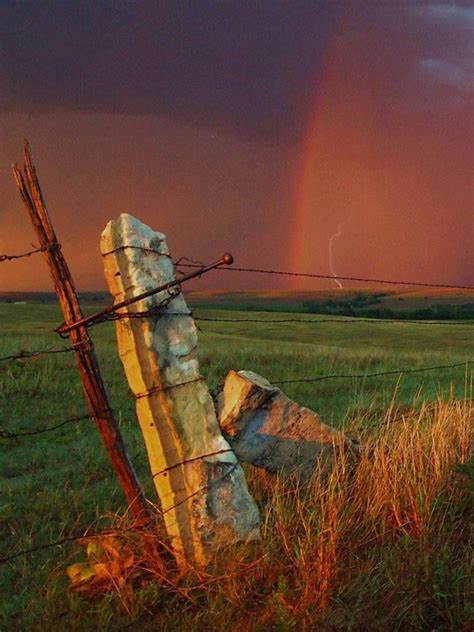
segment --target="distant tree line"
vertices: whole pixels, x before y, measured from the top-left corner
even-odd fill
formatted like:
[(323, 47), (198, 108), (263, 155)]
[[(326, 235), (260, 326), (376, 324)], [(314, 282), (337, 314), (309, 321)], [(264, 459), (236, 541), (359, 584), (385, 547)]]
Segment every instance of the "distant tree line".
[(374, 307), (373, 305), (380, 302), (380, 296), (375, 300), (368, 301), (361, 297), (344, 301), (330, 300), (321, 302), (317, 301), (305, 301), (302, 306), (305, 312), (318, 314), (385, 319), (436, 320), (469, 320), (474, 319), (474, 303), (456, 304), (434, 304), (428, 307), (399, 310), (388, 307)]

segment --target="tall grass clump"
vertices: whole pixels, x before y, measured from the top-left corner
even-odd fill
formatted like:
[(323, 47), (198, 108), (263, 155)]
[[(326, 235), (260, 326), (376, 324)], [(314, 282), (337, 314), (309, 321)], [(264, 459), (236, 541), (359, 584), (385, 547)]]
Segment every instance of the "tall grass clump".
[[(138, 575), (129, 571), (130, 581), (110, 584), (106, 603), (108, 613), (116, 611), (108, 629), (119, 629), (125, 615), (132, 629), (149, 630), (298, 630), (469, 630), (473, 613), (469, 600), (472, 561), (470, 535), (473, 472), (470, 427), (472, 409), (467, 401), (450, 401), (424, 405), (397, 418), (391, 409), (378, 427), (363, 431), (351, 430), (361, 445), (358, 455), (338, 448), (332, 472), (324, 478), (318, 470), (306, 483), (247, 467), (248, 484), (262, 510), (262, 542), (221, 553), (212, 570), (158, 573), (144, 559), (137, 562)], [(125, 593), (127, 608), (123, 609)]]

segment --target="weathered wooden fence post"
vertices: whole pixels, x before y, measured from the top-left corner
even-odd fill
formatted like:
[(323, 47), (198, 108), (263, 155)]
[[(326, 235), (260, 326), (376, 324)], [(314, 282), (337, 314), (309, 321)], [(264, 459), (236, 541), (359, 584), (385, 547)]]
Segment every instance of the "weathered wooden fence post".
[[(166, 290), (120, 309), (118, 313), (132, 315), (116, 322), (119, 353), (130, 387), (135, 395), (137, 414), (146, 445), (155, 487), (159, 497), (167, 531), (178, 562), (206, 565), (218, 547), (259, 537), (259, 512), (248, 491), (243, 472), (230, 447), (221, 434), (208, 388), (199, 372), (197, 356), (197, 332), (195, 324), (178, 287), (176, 293), (171, 295)], [(130, 215), (122, 214), (119, 219), (109, 222), (102, 235), (101, 243), (106, 279), (117, 304), (175, 279), (175, 273), (165, 236), (152, 230)], [(160, 309), (133, 319), (133, 312), (148, 312), (154, 308)]]
[[(93, 343), (85, 326), (72, 329), (69, 334), (71, 342), (74, 347), (85, 397), (90, 415), (94, 420), (132, 512), (141, 525), (151, 517), (151, 512), (126, 451), (119, 429), (111, 408), (95, 355)], [(50, 270), (58, 298), (66, 323), (70, 324), (83, 317), (71, 274), (56, 237), (42, 194), (28, 144), (25, 142), (24, 155), (25, 162), (23, 171), (17, 163), (13, 167), (18, 188), (29, 215)]]

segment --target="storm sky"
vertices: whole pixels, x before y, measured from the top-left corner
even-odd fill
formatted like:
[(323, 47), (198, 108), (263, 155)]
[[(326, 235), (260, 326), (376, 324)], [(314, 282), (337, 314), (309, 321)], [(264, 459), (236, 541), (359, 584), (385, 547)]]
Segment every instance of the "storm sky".
[[(343, 222), (341, 235), (334, 240), (333, 260), (338, 274), (473, 284), (473, 186), (474, 6), (471, 2), (240, 0), (136, 2), (54, 2), (5, 0), (0, 6), (0, 254), (27, 250), (35, 239), (15, 188), (10, 164), (21, 157), (22, 138), (30, 141), (49, 210), (80, 290), (104, 288), (98, 246), (100, 233), (108, 220), (126, 210), (167, 235), (174, 255), (209, 261), (230, 249), (239, 265), (329, 273), (328, 242)], [(27, 260), (0, 266), (0, 290), (51, 289), (45, 264)], [(204, 285), (221, 288), (288, 287), (283, 279), (211, 272)], [(290, 287), (325, 287), (332, 282)]]

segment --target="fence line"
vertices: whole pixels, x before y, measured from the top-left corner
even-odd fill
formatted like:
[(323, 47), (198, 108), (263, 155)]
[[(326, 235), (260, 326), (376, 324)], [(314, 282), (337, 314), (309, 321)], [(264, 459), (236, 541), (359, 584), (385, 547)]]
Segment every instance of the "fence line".
[[(467, 360), (463, 362), (451, 364), (430, 366), (413, 369), (398, 369), (387, 371), (376, 372), (371, 374), (333, 374), (320, 376), (289, 379), (282, 380), (274, 379), (268, 380), (274, 384), (280, 384), (311, 383), (333, 379), (355, 379), (359, 380), (391, 375), (402, 375), (408, 373), (414, 373), (445, 369), (456, 368), (463, 366), (466, 367), (473, 364), (474, 360)], [(81, 415), (83, 416), (72, 417), (51, 426), (45, 428), (29, 431), (11, 432), (0, 429), (0, 438), (7, 439), (16, 439), (24, 437), (35, 436), (56, 430), (66, 425), (88, 419), (93, 419), (92, 415)], [(173, 385), (169, 387), (162, 387), (155, 390), (167, 390), (178, 386), (182, 386), (190, 382), (186, 382), (182, 384)], [(211, 456), (218, 453), (210, 453), (197, 458), (203, 458), (206, 456)], [(186, 462), (181, 462), (167, 469), (171, 469)], [(203, 376), (196, 379), (203, 380)], [(197, 380), (191, 380), (192, 383)]]
[[(21, 550), (4, 557), (0, 559), (0, 566), (19, 557), (31, 555), (31, 554), (68, 543), (87, 539), (98, 538), (111, 535), (120, 535), (142, 529), (144, 524), (140, 523), (123, 528), (115, 529), (104, 529), (98, 532), (84, 533), (76, 535), (72, 535), (55, 541), (42, 544), (26, 549)], [(209, 487), (222, 481), (234, 471), (238, 465), (238, 461), (234, 464), (228, 463), (233, 466), (219, 478), (206, 486), (199, 489), (166, 510), (160, 512), (162, 515), (182, 504)], [(225, 449), (194, 457), (168, 467), (159, 472), (153, 474), (153, 477), (164, 473), (174, 468), (196, 460), (216, 455), (225, 452), (232, 452), (232, 450)], [(403, 416), (393, 420), (389, 423), (394, 423), (405, 420)], [(371, 426), (362, 429), (370, 430)]]
[[(146, 295), (150, 295), (160, 291), (167, 291), (168, 295), (158, 306), (146, 311), (121, 313), (116, 311), (121, 306), (113, 306), (93, 315), (57, 328), (58, 333), (65, 333), (83, 324), (88, 327), (107, 321), (125, 318), (145, 318), (155, 316), (174, 316), (193, 317), (192, 312), (180, 313), (164, 312), (163, 309), (181, 290), (180, 284), (193, 277), (199, 277), (210, 269), (222, 269), (222, 263), (231, 263), (225, 257), (232, 258), (227, 254), (223, 259), (208, 266), (183, 257), (175, 263), (176, 267), (196, 268), (195, 272), (184, 275), (173, 283), (165, 284), (159, 288), (149, 291)], [(419, 321), (410, 319), (342, 318), (305, 319), (293, 317), (280, 319), (194, 317), (197, 322), (281, 324), (295, 323), (300, 324), (313, 324), (332, 323), (337, 324), (364, 323), (394, 323), (436, 325), (466, 325), (472, 322), (459, 322)], [(474, 286), (379, 279), (350, 276), (341, 276), (311, 273), (303, 273), (270, 269), (230, 267), (224, 269), (237, 272), (332, 280), (339, 280), (417, 287), (474, 290)], [(362, 374), (336, 374), (304, 377), (270, 381), (275, 384), (313, 383), (333, 379), (349, 379), (360, 380), (384, 376), (416, 373), (470, 366), (474, 360), (468, 360), (458, 363), (406, 369), (398, 369)], [(137, 525), (122, 529), (106, 529), (98, 532), (73, 535), (14, 553), (0, 559), (0, 564), (53, 547), (80, 540), (119, 534), (137, 529)], [(69, 418), (42, 428), (12, 432), (0, 429), (0, 439), (18, 439), (36, 436), (55, 431), (70, 424), (93, 419), (102, 414), (112, 414), (110, 408), (106, 410), (95, 411), (94, 415), (86, 414)], [(14, 361), (37, 358), (53, 354), (68, 353), (77, 350), (77, 346), (91, 344), (79, 341), (74, 345), (68, 347), (37, 350), (25, 350), (0, 358), (0, 362)], [(168, 467), (151, 475), (154, 477), (190, 462), (230, 451), (226, 449), (194, 457)], [(0, 262), (16, 260), (29, 257), (46, 249), (42, 247), (20, 254), (0, 254)], [(170, 511), (206, 489), (204, 486), (165, 511)], [(215, 483), (230, 475), (237, 465), (236, 463), (219, 479)], [(129, 302), (134, 302), (144, 295)]]
[[(458, 284), (433, 283), (409, 280), (390, 280), (386, 279), (336, 275), (332, 274), (308, 273), (259, 268), (236, 267), (228, 265), (225, 267), (211, 264), (213, 268), (222, 270), (238, 272), (263, 274), (304, 278), (310, 278), (330, 280), (339, 280), (396, 285), (437, 288), (474, 290), (474, 286)], [(181, 257), (174, 263), (177, 268), (181, 267), (202, 269), (202, 272), (208, 271), (209, 267), (201, 262), (190, 259), (186, 257)], [(12, 255), (4, 254), (0, 255), (0, 262), (15, 260), (27, 257), (45, 250), (46, 249), (41, 247), (28, 252), (16, 255)], [(130, 248), (137, 248), (163, 256), (164, 253), (147, 248), (132, 246), (123, 246), (119, 249)], [(181, 279), (177, 279), (178, 283)]]

